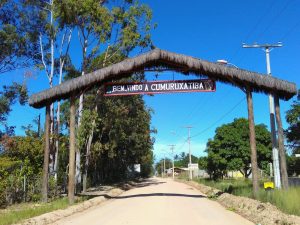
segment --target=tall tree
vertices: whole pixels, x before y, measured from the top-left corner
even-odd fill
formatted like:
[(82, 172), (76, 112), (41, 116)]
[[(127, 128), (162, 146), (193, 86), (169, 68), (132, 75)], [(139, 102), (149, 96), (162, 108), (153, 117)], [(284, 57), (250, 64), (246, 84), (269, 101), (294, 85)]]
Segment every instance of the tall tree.
[[(84, 1), (64, 0), (60, 8), (60, 14), (61, 16), (60, 23), (67, 24), (77, 30), (79, 39), (81, 45), (82, 61), (80, 70), (82, 76), (90, 69), (99, 69), (124, 59), (134, 48), (139, 47), (144, 48), (150, 46), (150, 39), (151, 19), (152, 15), (150, 9), (144, 5), (140, 5), (136, 2), (129, 0), (123, 0), (119, 2), (109, 1), (84, 0)], [(81, 117), (84, 106), (83, 104), (84, 96), (82, 92), (79, 99), (79, 106), (78, 127), (80, 127), (81, 121)], [(93, 130), (89, 135), (89, 140), (86, 146), (86, 161), (87, 163), (94, 133)], [(80, 168), (80, 149), (78, 149), (76, 158), (77, 172)], [(77, 173), (77, 181), (80, 177), (78, 171)], [(97, 107), (94, 103), (94, 110), (97, 111)]]
[[(222, 126), (216, 129), (216, 133), (213, 139), (208, 141), (206, 150), (208, 153), (208, 161), (207, 163), (208, 171), (213, 177), (217, 178), (224, 175), (226, 171), (231, 170), (238, 170), (246, 177), (250, 176), (251, 170), (251, 162), (249, 140), (248, 120), (241, 118), (240, 119), (236, 119), (231, 123), (222, 125)], [(258, 155), (258, 164), (260, 169), (267, 170), (268, 166), (271, 161), (271, 143), (270, 134), (266, 128), (266, 126), (262, 124), (255, 126)]]
[(298, 98), (293, 103), (290, 110), (287, 111), (286, 116), (286, 121), (288, 122), (289, 126), (286, 131), (285, 131), (288, 143), (289, 143), (289, 147), (291, 148), (293, 152), (291, 153), (296, 154), (300, 154), (300, 89), (298, 92)]

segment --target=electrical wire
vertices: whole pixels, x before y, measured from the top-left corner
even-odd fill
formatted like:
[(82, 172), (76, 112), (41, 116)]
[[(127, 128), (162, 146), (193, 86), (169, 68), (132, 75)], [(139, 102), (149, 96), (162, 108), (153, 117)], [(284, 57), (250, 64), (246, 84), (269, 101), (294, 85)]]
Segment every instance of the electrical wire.
[(260, 33), (259, 34), (257, 38), (258, 39), (259, 39), (265, 35), (266, 33), (273, 25), (280, 17), (283, 13), (288, 7), (290, 4), (294, 2), (294, 0), (287, 0), (287, 1), (283, 8), (271, 19), (271, 23)]
[(222, 120), (233, 111), (247, 98), (244, 97), (236, 104), (228, 111), (224, 114), (216, 121), (208, 127), (204, 129), (198, 133), (190, 137), (193, 138), (194, 138), (206, 132), (212, 128), (219, 122)]

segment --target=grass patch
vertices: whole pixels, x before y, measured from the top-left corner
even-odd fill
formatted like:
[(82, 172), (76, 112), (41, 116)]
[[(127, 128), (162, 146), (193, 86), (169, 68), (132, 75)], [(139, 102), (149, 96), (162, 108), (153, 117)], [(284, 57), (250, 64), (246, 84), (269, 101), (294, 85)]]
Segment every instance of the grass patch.
[[(291, 187), (287, 190), (277, 190), (265, 191), (263, 188), (263, 183), (260, 184), (261, 188), (258, 195), (258, 200), (264, 202), (268, 202), (276, 206), (282, 211), (286, 213), (300, 216), (300, 187)], [(248, 198), (253, 198), (252, 187), (252, 181), (248, 179), (230, 179), (215, 181), (207, 179), (198, 179), (197, 181), (207, 186), (211, 186), (224, 192), (239, 196), (250, 197)]]
[[(11, 206), (4, 210), (0, 210), (0, 225), (8, 225), (16, 223), (26, 219), (41, 215), (45, 213), (60, 209), (64, 209), (68, 207), (69, 206), (67, 198), (60, 198), (48, 203), (25, 203)], [(76, 200), (76, 202), (80, 202), (84, 201), (87, 197), (81, 197)]]

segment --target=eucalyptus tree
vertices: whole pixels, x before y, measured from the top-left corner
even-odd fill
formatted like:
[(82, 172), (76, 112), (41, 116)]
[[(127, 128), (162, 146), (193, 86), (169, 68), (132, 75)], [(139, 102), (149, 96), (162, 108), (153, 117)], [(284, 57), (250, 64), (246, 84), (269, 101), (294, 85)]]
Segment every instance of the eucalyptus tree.
[[(92, 0), (85, 0), (81, 1), (71, 0), (62, 1), (60, 9), (60, 24), (66, 24), (74, 28), (78, 32), (78, 36), (81, 49), (81, 75), (83, 75), (90, 69), (101, 68), (113, 63), (118, 62), (117, 58), (120, 60), (127, 56), (134, 48), (139, 47), (145, 48), (149, 46), (150, 42), (151, 19), (152, 15), (150, 10), (147, 6), (139, 4), (130, 0), (123, 0), (119, 2), (104, 0), (100, 1)], [(85, 97), (82, 92), (79, 99), (78, 120), (78, 127), (80, 127), (82, 114), (84, 107), (83, 102)], [(86, 161), (87, 163), (93, 137), (93, 130), (88, 134), (89, 140), (86, 146)], [(80, 149), (78, 149), (76, 155), (77, 181), (81, 180), (80, 179), (79, 171), (80, 167)], [(94, 110), (98, 110), (95, 105)]]
[(0, 74), (20, 68), (30, 67), (36, 63), (39, 59), (39, 46), (38, 41), (39, 35), (39, 31), (43, 30), (44, 15), (40, 13), (40, 9), (27, 4), (27, 0), (0, 0), (0, 38), (1, 42), (0, 61)]

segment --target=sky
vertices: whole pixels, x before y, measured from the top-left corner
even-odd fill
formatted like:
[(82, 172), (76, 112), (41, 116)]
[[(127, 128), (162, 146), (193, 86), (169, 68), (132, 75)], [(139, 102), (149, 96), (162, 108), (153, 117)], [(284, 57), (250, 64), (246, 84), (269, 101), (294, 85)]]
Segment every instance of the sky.
[[(140, 0), (140, 2), (149, 5), (153, 12), (153, 22), (159, 26), (152, 32), (153, 43), (156, 47), (166, 50), (187, 55), (214, 62), (220, 59), (224, 59), (239, 68), (266, 74), (266, 63), (265, 54), (262, 49), (242, 49), (242, 43), (273, 44), (282, 41), (283, 47), (273, 49), (270, 54), (272, 75), (280, 79), (284, 79), (296, 83), (299, 90), (300, 84), (300, 0), (283, 0), (279, 1), (273, 0), (230, 0), (226, 1), (218, 0), (205, 1), (197, 0), (189, 0), (185, 1), (173, 0), (156, 1), (150, 0)], [(216, 128), (225, 123), (230, 123), (236, 118), (243, 117), (247, 118), (247, 108), (245, 94), (238, 88), (217, 82), (216, 92), (208, 93), (194, 93), (160, 94), (152, 96), (143, 96), (147, 105), (155, 111), (152, 117), (151, 126), (157, 129), (157, 134), (153, 135), (156, 140), (154, 147), (156, 161), (165, 156), (170, 156), (170, 145), (175, 144), (175, 153), (188, 152), (189, 147), (187, 141), (188, 131), (186, 126), (191, 126), (191, 151), (193, 155), (200, 156), (205, 155), (205, 147), (208, 139), (213, 137)], [(0, 84), (8, 84), (13, 81), (26, 82), (31, 95), (48, 87), (46, 76), (43, 72), (35, 70), (31, 71), (32, 77), (24, 81), (24, 70), (17, 70), (7, 76), (0, 76)], [(38, 114), (44, 115), (44, 110), (38, 110), (28, 107), (21, 107), (16, 103), (8, 120), (8, 125), (16, 125), (16, 135), (24, 134), (21, 125), (29, 124)], [(254, 94), (254, 115), (256, 124), (265, 123), (269, 128), (269, 115), (268, 96), (261, 94)], [(194, 76), (185, 76), (171, 72), (163, 72), (156, 77), (154, 72), (147, 74), (147, 80), (194, 79)], [(284, 128), (288, 128), (285, 119), (285, 114), (295, 98), (286, 102), (281, 101), (281, 110)], [(79, 57), (77, 52), (73, 52), (73, 57)]]

